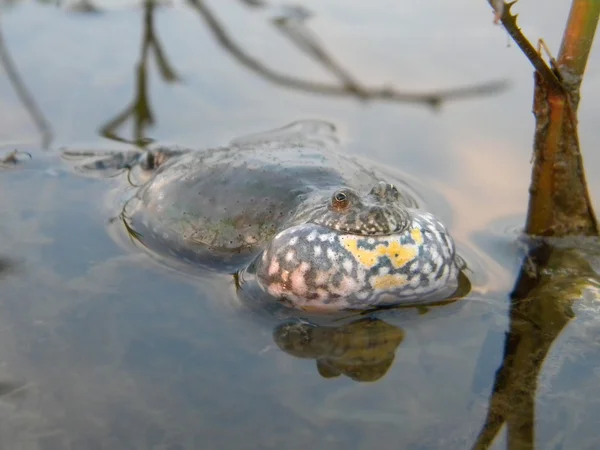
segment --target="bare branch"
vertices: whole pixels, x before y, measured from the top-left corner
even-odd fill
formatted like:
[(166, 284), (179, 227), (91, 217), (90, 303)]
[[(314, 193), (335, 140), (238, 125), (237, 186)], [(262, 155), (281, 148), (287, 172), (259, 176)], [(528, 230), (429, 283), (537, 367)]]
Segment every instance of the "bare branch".
[[(133, 143), (142, 147), (151, 141), (144, 136), (146, 128), (154, 124), (154, 116), (149, 101), (147, 82), (148, 60), (149, 53), (153, 50), (162, 79), (168, 83), (178, 81), (179, 77), (170, 64), (155, 33), (153, 19), (153, 14), (156, 4), (154, 0), (146, 0), (144, 4), (144, 19), (143, 38), (139, 62), (136, 68), (136, 91), (133, 101), (120, 113), (100, 128), (101, 135), (120, 142)], [(118, 136), (116, 130), (126, 122), (131, 117), (134, 121), (134, 137), (133, 141)]]
[[(455, 100), (496, 93), (506, 88), (508, 83), (504, 80), (487, 82), (482, 84), (421, 93), (415, 92), (401, 92), (389, 87), (375, 88), (362, 88), (358, 91), (349, 89), (347, 85), (340, 86), (301, 79), (278, 72), (266, 66), (256, 59), (247, 54), (230, 36), (202, 0), (187, 0), (189, 5), (197, 11), (208, 26), (217, 41), (243, 66), (265, 79), (285, 87), (312, 93), (333, 96), (356, 96), (363, 100), (386, 100), (400, 102), (418, 103), (436, 107), (447, 100)], [(326, 56), (324, 51), (320, 49), (319, 53), (321, 57)], [(329, 61), (330, 67), (336, 64)]]
[(22, 80), (10, 55), (4, 42), (2, 31), (0, 25), (0, 63), (4, 69), (7, 75), (9, 80), (13, 86), (18, 97), (31, 117), (35, 125), (41, 133), (42, 139), (42, 148), (47, 149), (52, 140), (52, 131), (51, 126), (38, 106)]
[(523, 52), (537, 71), (551, 88), (557, 92), (563, 92), (563, 87), (560, 81), (550, 67), (546, 63), (530, 42), (521, 31), (517, 24), (517, 15), (511, 14), (511, 9), (518, 0), (508, 3), (500, 2), (496, 0), (487, 0), (494, 10), (496, 15), (500, 17), (500, 21), (508, 33)]

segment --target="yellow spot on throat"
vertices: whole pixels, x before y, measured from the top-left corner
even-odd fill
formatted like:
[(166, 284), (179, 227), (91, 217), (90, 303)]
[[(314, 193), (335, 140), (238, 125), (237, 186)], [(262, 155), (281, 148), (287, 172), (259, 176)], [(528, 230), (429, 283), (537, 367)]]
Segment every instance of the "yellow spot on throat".
[(411, 230), (411, 235), (416, 244), (419, 245), (423, 244), (423, 236), (421, 230), (417, 228), (415, 228)]
[[(358, 248), (359, 241), (365, 241), (366, 239), (362, 237), (352, 236), (342, 236), (340, 240), (345, 249), (351, 253), (357, 261), (367, 268), (371, 268), (377, 264), (380, 257), (388, 257), (394, 268), (401, 268), (416, 257), (418, 253), (418, 247), (414, 245), (402, 245), (396, 240), (382, 240), (381, 243), (376, 243), (374, 249)], [(421, 232), (417, 230), (421, 239), (422, 240)]]
[(386, 274), (388, 275), (377, 276), (372, 282), (372, 287), (377, 290), (389, 290), (395, 288), (401, 287), (407, 283), (406, 277), (398, 275), (394, 275)]

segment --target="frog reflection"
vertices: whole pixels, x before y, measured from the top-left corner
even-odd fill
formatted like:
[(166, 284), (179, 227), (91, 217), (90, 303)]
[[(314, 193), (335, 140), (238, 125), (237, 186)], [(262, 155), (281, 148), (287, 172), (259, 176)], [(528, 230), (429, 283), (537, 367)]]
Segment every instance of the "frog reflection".
[(392, 365), (395, 355), (395, 351), (404, 338), (404, 333), (401, 329), (376, 318), (365, 318), (354, 322), (337, 327), (325, 326), (319, 326), (303, 321), (297, 320), (284, 322), (276, 327), (273, 334), (276, 344), (287, 353), (300, 358), (315, 359), (318, 373), (325, 378), (334, 378), (342, 374), (357, 382), (373, 382), (382, 378)]

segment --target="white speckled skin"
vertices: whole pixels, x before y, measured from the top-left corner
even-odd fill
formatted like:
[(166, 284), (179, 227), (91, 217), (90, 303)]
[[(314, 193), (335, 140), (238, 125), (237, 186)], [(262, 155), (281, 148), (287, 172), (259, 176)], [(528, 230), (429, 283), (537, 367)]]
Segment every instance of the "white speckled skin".
[(407, 208), (411, 222), (402, 232), (386, 235), (355, 235), (314, 224), (305, 224), (289, 228), (276, 235), (255, 264), (256, 275), (262, 288), (272, 296), (282, 299), (292, 306), (303, 309), (324, 311), (346, 309), (363, 309), (384, 305), (421, 302), (436, 294), (447, 295), (456, 289), (459, 270), (456, 260), (454, 243), (443, 225), (431, 214)]

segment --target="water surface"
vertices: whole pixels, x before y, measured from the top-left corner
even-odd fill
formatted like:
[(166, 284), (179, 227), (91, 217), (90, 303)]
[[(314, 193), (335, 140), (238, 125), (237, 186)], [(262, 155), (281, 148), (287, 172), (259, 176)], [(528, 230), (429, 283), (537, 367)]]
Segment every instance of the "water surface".
[[(509, 300), (525, 251), (517, 238), (526, 211), (533, 129), (531, 67), (501, 29), (493, 25), (487, 1), (420, 2), (316, 0), (300, 2), (313, 15), (307, 25), (331, 57), (362, 86), (420, 92), (500, 79), (510, 79), (510, 89), (490, 97), (445, 103), (437, 112), (420, 104), (362, 99), (287, 85), (289, 78), (340, 87), (340, 79), (297, 48), (272, 22), (288, 11), (283, 3), (260, 8), (240, 1), (165, 4), (150, 11), (138, 2), (95, 1), (100, 12), (86, 13), (41, 2), (5, 2), (0, 20), (3, 44), (38, 114), (36, 125), (5, 70), (0, 79), (0, 149), (5, 154), (16, 148), (32, 153), (32, 160), (21, 154), (22, 165), (0, 170), (0, 381), (0, 449), (116, 449), (251, 448), (410, 449), (471, 448), (484, 423), (496, 374), (505, 353), (505, 334), (510, 328)], [(402, 171), (427, 186), (427, 203), (445, 220), (472, 268), (473, 292), (463, 301), (435, 309), (402, 311), (379, 322), (323, 331), (312, 348), (284, 352), (276, 343), (284, 324), (231, 301), (235, 282), (227, 275), (184, 275), (164, 267), (119, 234), (109, 220), (117, 214), (124, 178), (94, 179), (79, 177), (57, 155), (57, 148), (125, 149), (148, 140), (197, 148), (221, 145), (238, 136), (276, 127), (300, 118), (323, 118), (342, 128), (346, 151)], [(535, 443), (538, 448), (593, 449), (598, 438), (600, 355), (595, 297), (588, 295), (573, 307), (574, 317), (553, 342), (541, 372), (535, 399)], [(600, 53), (593, 49), (580, 106), (580, 136), (593, 199), (600, 200), (600, 153), (593, 151), (600, 137), (596, 122), (600, 100)], [(534, 3), (518, 5), (523, 30), (534, 39), (541, 35), (557, 50), (569, 2), (544, 10)], [(382, 343), (369, 347), (365, 342), (374, 328)], [(502, 429), (492, 448), (506, 448), (506, 437)], [(153, 35), (164, 56), (162, 64), (151, 44), (148, 38)], [(336, 347), (341, 332), (355, 339)]]

